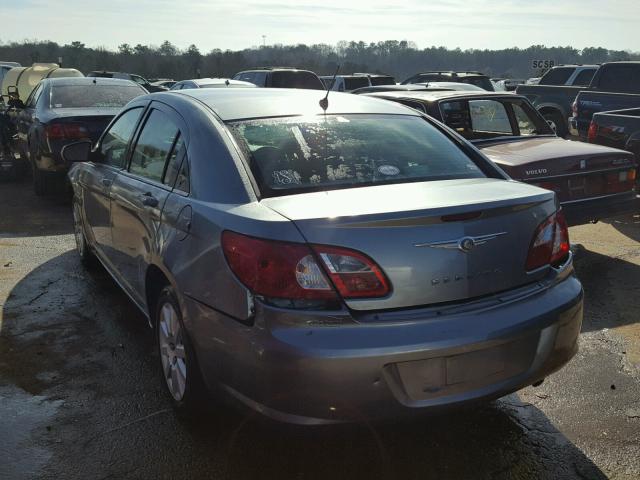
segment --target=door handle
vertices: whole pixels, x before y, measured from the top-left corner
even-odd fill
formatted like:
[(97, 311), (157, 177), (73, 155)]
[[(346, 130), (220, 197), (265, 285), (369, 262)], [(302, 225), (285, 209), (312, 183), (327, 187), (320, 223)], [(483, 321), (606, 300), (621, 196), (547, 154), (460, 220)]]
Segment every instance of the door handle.
[(112, 184), (112, 180), (107, 178), (102, 178), (101, 182), (104, 187), (110, 187)]
[(155, 197), (149, 192), (144, 193), (146, 194), (141, 195), (141, 201), (144, 206), (153, 207), (157, 207), (158, 203), (159, 205), (159, 200)]

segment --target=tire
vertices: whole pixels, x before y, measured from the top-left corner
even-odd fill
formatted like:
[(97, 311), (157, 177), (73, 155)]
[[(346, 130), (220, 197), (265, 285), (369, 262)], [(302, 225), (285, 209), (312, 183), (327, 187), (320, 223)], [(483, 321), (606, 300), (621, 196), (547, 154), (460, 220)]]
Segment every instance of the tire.
[(76, 247), (80, 260), (84, 267), (91, 269), (95, 268), (97, 266), (98, 262), (86, 239), (79, 204), (74, 199), (73, 204), (74, 234), (76, 243)]
[(543, 113), (543, 116), (547, 122), (551, 122), (555, 126), (555, 130), (558, 137), (564, 138), (569, 134), (568, 129), (567, 120), (563, 118), (561, 114), (556, 111)]
[(156, 303), (155, 314), (155, 334), (159, 360), (161, 381), (177, 413), (189, 418), (203, 410), (204, 400), (208, 397), (196, 356), (183, 322), (181, 312), (174, 289), (168, 285), (162, 289)]

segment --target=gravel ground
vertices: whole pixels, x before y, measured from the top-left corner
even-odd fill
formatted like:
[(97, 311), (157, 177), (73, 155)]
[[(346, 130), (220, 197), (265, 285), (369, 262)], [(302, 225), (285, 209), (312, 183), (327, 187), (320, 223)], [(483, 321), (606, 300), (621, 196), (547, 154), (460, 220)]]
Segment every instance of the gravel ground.
[(529, 387), (489, 405), (407, 423), (303, 428), (256, 421), (251, 417), (213, 409), (197, 422), (180, 421), (173, 413), (160, 384), (152, 339), (145, 320), (102, 269), (85, 272), (75, 254), (68, 203), (35, 198), (28, 184), (0, 183), (0, 390), (0, 479), (132, 479), (136, 478), (289, 479), (356, 479), (361, 478), (486, 479), (640, 479), (640, 218), (629, 217), (570, 229), (572, 241), (582, 245), (575, 262), (587, 296), (580, 352), (565, 368), (537, 388)]

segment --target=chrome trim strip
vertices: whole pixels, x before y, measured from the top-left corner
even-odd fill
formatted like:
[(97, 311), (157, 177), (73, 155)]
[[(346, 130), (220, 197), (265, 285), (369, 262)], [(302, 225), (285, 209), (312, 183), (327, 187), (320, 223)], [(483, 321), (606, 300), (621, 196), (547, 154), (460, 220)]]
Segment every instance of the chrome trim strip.
[(581, 171), (565, 174), (556, 175), (552, 176), (538, 177), (522, 177), (522, 181), (530, 181), (549, 180), (568, 177), (588, 175), (598, 173), (613, 172), (617, 171), (628, 170), (632, 168), (636, 168), (639, 167), (632, 162), (634, 161), (630, 161), (631, 163), (627, 165), (604, 169), (585, 171)]
[[(466, 253), (472, 248), (476, 246), (485, 244), (489, 241), (507, 234), (509, 232), (500, 232), (497, 233), (473, 237), (469, 236), (462, 237), (454, 240), (431, 242), (414, 244), (413, 246), (419, 248), (427, 247), (432, 248), (457, 249)], [(471, 241), (472, 244), (470, 248), (464, 248), (463, 243), (467, 242)]]
[[(580, 199), (561, 202), (561, 205), (567, 205), (579, 203), (586, 202), (594, 200), (611, 198), (615, 197), (619, 197), (630, 196), (631, 192), (638, 193), (634, 191), (628, 191), (624, 192), (599, 196), (595, 197), (591, 197)], [(638, 198), (637, 193), (634, 198)]]

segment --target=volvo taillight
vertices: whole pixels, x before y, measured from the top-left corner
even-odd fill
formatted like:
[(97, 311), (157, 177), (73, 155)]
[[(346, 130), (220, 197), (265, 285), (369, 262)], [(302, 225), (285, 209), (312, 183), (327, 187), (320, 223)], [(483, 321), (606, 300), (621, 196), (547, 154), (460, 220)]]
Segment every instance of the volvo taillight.
[(568, 231), (568, 227), (562, 210), (559, 210), (549, 217), (543, 222), (537, 228), (530, 246), (526, 264), (526, 270), (531, 271), (547, 265), (557, 266), (563, 263), (567, 259), (570, 248)]
[(594, 143), (598, 135), (598, 125), (593, 121), (591, 121), (590, 125), (589, 125), (587, 138), (589, 143)]
[(254, 294), (273, 299), (304, 300), (335, 300), (339, 298), (336, 290), (343, 299), (360, 298), (373, 298), (385, 296), (390, 293), (390, 285), (383, 272), (372, 260), (362, 253), (346, 248), (321, 245), (310, 246), (300, 243), (285, 242), (256, 238), (228, 231), (222, 233), (222, 246), (225, 257), (231, 269), (240, 281)]

